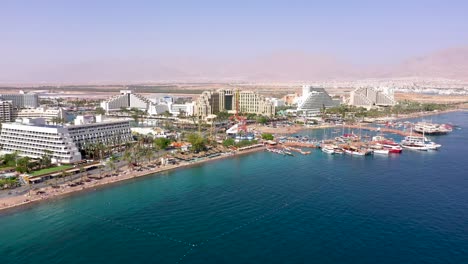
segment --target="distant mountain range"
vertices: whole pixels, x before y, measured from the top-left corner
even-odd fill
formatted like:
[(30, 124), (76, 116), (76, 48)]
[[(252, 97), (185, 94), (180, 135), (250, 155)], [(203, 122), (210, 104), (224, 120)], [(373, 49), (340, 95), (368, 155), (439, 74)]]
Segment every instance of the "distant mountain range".
[(369, 77), (380, 78), (405, 77), (416, 77), (439, 78), (455, 79), (468, 81), (468, 46), (466, 47), (454, 48), (445, 50), (422, 56), (411, 58), (401, 63), (394, 65), (388, 65), (384, 67), (377, 68), (373, 71), (369, 71), (366, 75)]
[(94, 61), (85, 63), (65, 65), (60, 65), (56, 67), (39, 67), (26, 69), (20, 73), (13, 73), (6, 69), (0, 71), (0, 82), (47, 83), (114, 83), (137, 82), (185, 81), (315, 81), (337, 79), (386, 78), (409, 77), (444, 78), (455, 79), (468, 81), (468, 46), (449, 49), (418, 57), (412, 58), (398, 64), (367, 68), (345, 63), (336, 58), (297, 52), (277, 53), (255, 58), (232, 61), (214, 61), (196, 58), (171, 57), (155, 59)]

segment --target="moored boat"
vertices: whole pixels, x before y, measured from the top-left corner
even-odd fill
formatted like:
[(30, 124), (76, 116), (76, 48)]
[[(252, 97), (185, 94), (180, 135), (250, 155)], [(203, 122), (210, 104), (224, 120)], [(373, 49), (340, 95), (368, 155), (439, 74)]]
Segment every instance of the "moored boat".
[(382, 145), (384, 149), (389, 151), (389, 153), (395, 153), (397, 154), (402, 153), (403, 148), (399, 145), (396, 143), (392, 143), (394, 144), (384, 144)]
[(398, 154), (402, 152), (403, 148), (397, 143), (392, 139), (388, 139), (382, 136), (374, 136), (372, 139), (372, 141), (379, 145), (384, 149), (389, 151), (389, 153), (396, 153)]
[(440, 149), (441, 145), (431, 141), (427, 137), (423, 136), (408, 136), (403, 140), (401, 142), (401, 146), (405, 148), (416, 150), (420, 150), (424, 151), (431, 150), (435, 150)]
[(406, 136), (404, 140), (401, 141), (400, 145), (404, 148), (405, 148), (413, 150), (427, 151), (429, 149), (425, 146), (424, 141), (424, 137), (420, 136)]
[(370, 147), (374, 154), (388, 155), (391, 152), (387, 149), (385, 149), (382, 145), (377, 143), (378, 144), (370, 145)]
[(376, 154), (387, 155), (391, 152), (387, 149), (373, 149), (373, 153)]
[(334, 148), (334, 154), (344, 154), (344, 153), (343, 149), (340, 148), (336, 146)]
[(429, 150), (438, 150), (441, 146), (441, 144), (438, 144), (434, 142), (430, 141), (425, 141), (425, 145), (428, 149)]
[(404, 149), (405, 148), (413, 150), (426, 151), (429, 149), (427, 147), (422, 144), (410, 143), (401, 143), (401, 145)]
[(266, 148), (267, 151), (270, 152), (282, 155), (286, 155), (286, 153), (282, 150), (277, 149), (273, 148)]
[(445, 124), (438, 124), (426, 122), (419, 122), (415, 124), (413, 130), (418, 133), (422, 134), (433, 135), (443, 135), (453, 131), (451, 130), (453, 130), (452, 126)]
[(348, 145), (349, 146), (345, 146), (341, 149), (343, 149), (344, 153), (357, 156), (364, 156), (369, 155), (373, 152), (371, 150), (365, 149), (360, 149), (356, 147)]
[(335, 154), (334, 147), (335, 146), (330, 145), (326, 145), (324, 143), (321, 147), (321, 151), (328, 154)]

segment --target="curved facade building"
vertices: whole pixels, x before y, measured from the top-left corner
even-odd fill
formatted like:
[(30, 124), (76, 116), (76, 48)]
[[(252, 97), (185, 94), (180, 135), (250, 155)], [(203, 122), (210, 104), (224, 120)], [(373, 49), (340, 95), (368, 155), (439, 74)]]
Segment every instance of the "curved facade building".
[(332, 99), (330, 95), (326, 92), (324, 88), (320, 88), (314, 87), (308, 85), (304, 85), (302, 91), (302, 95), (298, 102), (298, 106), (297, 110), (299, 111), (314, 112), (318, 113), (323, 108), (329, 108), (334, 107), (339, 105), (339, 102)]
[(130, 90), (121, 90), (119, 95), (114, 96), (102, 102), (101, 103), (101, 107), (107, 112), (120, 110), (122, 108), (137, 108), (144, 111), (148, 111), (152, 103), (148, 99), (141, 95), (132, 93)]

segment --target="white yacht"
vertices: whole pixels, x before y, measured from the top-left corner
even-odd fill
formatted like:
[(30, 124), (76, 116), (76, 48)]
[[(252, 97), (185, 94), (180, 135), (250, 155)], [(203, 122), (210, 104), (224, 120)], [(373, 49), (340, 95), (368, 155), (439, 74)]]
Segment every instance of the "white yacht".
[(334, 146), (332, 145), (325, 145), (325, 144), (321, 146), (322, 153), (323, 152), (329, 154), (335, 154)]
[(403, 148), (407, 148), (409, 149), (425, 151), (430, 150), (436, 150), (440, 148), (442, 146), (439, 144), (437, 144), (428, 139), (427, 137), (423, 136), (408, 136), (403, 140), (401, 141), (401, 145)]

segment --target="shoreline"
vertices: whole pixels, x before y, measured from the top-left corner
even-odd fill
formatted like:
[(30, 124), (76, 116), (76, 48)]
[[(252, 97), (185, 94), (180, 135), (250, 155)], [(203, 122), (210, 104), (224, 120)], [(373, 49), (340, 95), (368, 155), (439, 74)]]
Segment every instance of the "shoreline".
[(394, 119), (392, 120), (401, 120), (415, 118), (423, 117), (428, 116), (433, 116), (450, 113), (464, 111), (464, 109), (451, 109), (442, 111), (434, 112), (427, 112), (414, 114), (410, 114), (403, 117), (397, 117)]
[[(229, 158), (233, 157), (237, 157), (259, 151), (265, 150), (265, 146), (233, 152), (228, 152), (216, 157), (210, 158), (206, 158), (192, 162), (186, 162), (175, 165), (166, 165), (162, 167), (158, 167), (141, 171), (130, 170), (127, 166), (123, 167), (118, 176), (107, 177), (89, 182), (85, 182), (84, 185), (80, 185), (73, 187), (68, 186), (68, 183), (59, 184), (60, 188), (55, 189), (50, 186), (41, 188), (36, 190), (31, 190), (32, 194), (27, 193), (18, 195), (13, 195), (0, 198), (0, 213), (7, 211), (29, 206), (40, 203), (62, 198), (73, 195), (80, 195), (90, 191), (94, 191), (102, 188), (109, 187), (117, 183), (122, 183), (125, 181), (151, 175), (155, 175), (166, 172), (174, 171), (181, 169), (189, 168), (207, 163)], [(322, 129), (335, 127), (335, 125), (321, 125), (309, 127), (299, 126), (297, 125), (293, 127), (285, 127), (274, 134), (292, 134), (307, 130)], [(451, 113), (454, 112), (467, 111), (463, 109), (452, 109), (444, 111), (427, 113), (417, 113), (391, 119), (394, 120), (400, 120)], [(141, 165), (146, 166), (152, 163), (145, 162)], [(46, 194), (37, 194), (38, 191), (44, 191)], [(109, 174), (109, 171), (105, 171), (104, 174)]]
[[(46, 192), (46, 194), (38, 194), (34, 193), (30, 197), (28, 193), (21, 195), (14, 195), (0, 198), (0, 214), (9, 211), (53, 200), (65, 198), (66, 196), (80, 195), (90, 191), (94, 191), (133, 179), (141, 178), (147, 176), (161, 174), (165, 172), (175, 171), (179, 169), (189, 168), (211, 162), (233, 157), (239, 157), (248, 154), (265, 150), (265, 146), (254, 148), (241, 151), (231, 152), (233, 154), (226, 154), (211, 158), (207, 158), (192, 162), (186, 163), (181, 163), (177, 165), (169, 165), (141, 171), (131, 171), (127, 168), (120, 172), (118, 176), (104, 178), (73, 187), (68, 186), (68, 183), (60, 184), (59, 190), (48, 186), (30, 192), (36, 192), (40, 190)], [(144, 163), (145, 166), (151, 163)]]
[[(337, 127), (337, 125), (327, 124), (325, 125), (318, 125), (310, 126), (296, 125), (288, 127), (271, 128), (269, 127), (264, 128), (255, 126), (250, 127), (255, 130), (262, 133), (270, 133), (276, 135), (290, 135), (295, 134), (302, 131), (309, 130), (324, 129)], [(415, 113), (402, 116), (396, 117), (389, 119), (389, 121), (399, 121), (407, 119), (417, 118), (429, 116), (433, 116), (450, 113), (457, 112), (468, 111), (465, 109), (450, 109), (448, 110), (435, 112), (431, 112)]]

